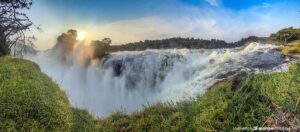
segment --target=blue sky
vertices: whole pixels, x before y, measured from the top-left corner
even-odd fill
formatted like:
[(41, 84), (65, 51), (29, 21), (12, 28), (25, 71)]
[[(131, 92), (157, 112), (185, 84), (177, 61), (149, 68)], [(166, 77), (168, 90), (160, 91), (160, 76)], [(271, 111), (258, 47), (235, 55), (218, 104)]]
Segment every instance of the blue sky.
[(239, 39), (250, 35), (267, 36), (272, 32), (276, 31), (281, 28), (291, 26), (300, 27), (300, 0), (36, 0), (32, 8), (28, 13), (31, 19), (38, 25), (40, 24), (43, 32), (32, 31), (38, 40), (36, 45), (40, 49), (45, 49), (49, 48), (55, 44), (55, 38), (61, 33), (71, 28), (86, 32), (89, 40), (98, 39), (105, 37), (109, 37), (113, 40), (113, 44), (117, 44), (148, 39), (160, 39), (179, 36), (184, 37), (191, 37), (208, 39), (212, 38), (223, 39), (227, 41), (235, 41)]

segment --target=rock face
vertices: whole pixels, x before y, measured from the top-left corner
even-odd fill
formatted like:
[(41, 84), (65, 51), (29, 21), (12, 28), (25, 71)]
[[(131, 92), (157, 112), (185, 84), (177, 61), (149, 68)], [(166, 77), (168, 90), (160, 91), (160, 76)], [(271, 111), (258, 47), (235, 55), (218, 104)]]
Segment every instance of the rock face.
[(218, 76), (218, 79), (222, 81), (219, 81), (209, 88), (215, 87), (214, 86), (224, 82), (230, 82), (232, 88), (234, 89), (238, 89), (242, 87), (242, 84), (245, 79), (246, 79), (249, 74), (245, 71), (230, 71), (230, 72)]
[(234, 78), (234, 80), (232, 84), (232, 88), (234, 89), (238, 89), (242, 87), (242, 84), (243, 82), (246, 78), (248, 74), (247, 72), (243, 71), (239, 72)]
[(255, 56), (249, 57), (248, 60), (249, 58), (248, 62), (250, 62), (245, 66), (248, 68), (268, 69), (269, 69), (273, 68), (285, 62), (285, 57), (279, 52), (275, 50), (269, 50), (267, 51), (260, 51), (256, 52)]

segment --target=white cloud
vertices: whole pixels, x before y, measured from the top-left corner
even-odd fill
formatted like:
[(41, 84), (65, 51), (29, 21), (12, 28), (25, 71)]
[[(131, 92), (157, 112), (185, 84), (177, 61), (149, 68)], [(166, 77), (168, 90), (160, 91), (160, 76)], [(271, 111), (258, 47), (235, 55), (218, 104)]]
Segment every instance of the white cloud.
[(267, 8), (271, 5), (268, 3), (264, 3), (266, 2), (262, 3), (262, 7), (265, 8)]
[(219, 0), (206, 0), (206, 2), (207, 2), (212, 6), (218, 6), (219, 4)]
[(242, 37), (246, 37), (250, 35), (267, 36), (272, 32), (274, 32), (281, 28), (291, 26), (299, 27), (299, 19), (297, 10), (289, 14), (288, 16), (281, 11), (281, 7), (276, 8), (276, 6), (272, 4), (267, 10), (262, 12), (261, 8), (254, 7), (239, 11), (239, 12), (232, 11), (221, 7), (215, 8), (202, 8), (191, 6), (180, 7), (181, 11), (167, 15), (159, 15), (155, 16), (138, 18), (134, 19), (117, 21), (104, 24), (96, 21), (88, 20), (80, 20), (62, 19), (50, 10), (41, 18), (38, 9), (33, 9), (32, 12), (33, 21), (41, 24), (44, 31), (44, 33), (36, 33), (38, 40), (36, 45), (40, 49), (45, 49), (50, 48), (55, 44), (56, 38), (60, 33), (64, 32), (68, 29), (72, 28), (86, 31), (90, 40), (99, 39), (106, 37), (110, 37), (113, 41), (114, 44), (120, 44), (148, 39), (161, 39), (173, 37), (190, 37), (208, 39), (214, 38), (221, 39), (228, 41), (237, 41)]
[(207, 39), (214, 38), (221, 38), (221, 34), (217, 34), (220, 32), (216, 25), (216, 21), (212, 19), (201, 19), (203, 18), (195, 19), (187, 17), (182, 17), (179, 19), (174, 20), (174, 18), (170, 18), (155, 16), (149, 17), (131, 20), (121, 21), (98, 26), (94, 25), (90, 26), (94, 28), (93, 30), (99, 31), (99, 38), (104, 37), (109, 37), (117, 44), (148, 39), (161, 39), (173, 37), (199, 37)]
[(206, 9), (190, 7), (185, 10), (189, 13), (173, 16), (155, 16), (136, 19), (115, 22), (104, 25), (97, 26), (97, 30), (101, 34), (100, 37), (104, 37), (107, 36), (117, 43), (121, 43), (144, 40), (147, 39), (160, 39), (174, 37), (191, 37), (209, 39), (213, 38), (222, 39), (230, 42), (239, 40), (243, 37), (247, 37), (251, 35), (262, 36), (267, 36), (271, 33), (276, 31), (281, 28), (293, 25), (294, 26), (300, 26), (295, 21), (291, 21), (287, 19), (281, 19), (282, 15), (275, 10), (269, 10), (265, 12), (261, 12), (261, 10), (255, 8), (234, 12), (224, 9)]

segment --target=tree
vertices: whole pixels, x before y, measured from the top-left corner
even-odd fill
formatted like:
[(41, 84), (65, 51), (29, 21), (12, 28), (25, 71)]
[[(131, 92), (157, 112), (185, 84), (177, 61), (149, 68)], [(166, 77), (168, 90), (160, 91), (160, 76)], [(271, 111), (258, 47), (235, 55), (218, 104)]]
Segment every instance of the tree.
[(5, 55), (10, 53), (12, 49), (15, 49), (13, 54), (22, 54), (30, 47), (34, 47), (33, 40), (35, 40), (34, 36), (30, 37), (29, 37), (24, 33), (27, 31), (33, 26), (39, 29), (39, 27), (34, 25), (32, 21), (28, 18), (26, 14), (21, 11), (29, 10), (33, 4), (33, 0), (0, 0), (0, 56)]
[(52, 50), (53, 52), (54, 50), (56, 54), (61, 57), (61, 59), (65, 61), (71, 54), (73, 50), (74, 46), (77, 41), (76, 39), (77, 37), (77, 31), (73, 29), (69, 29), (66, 33), (62, 33), (61, 35), (57, 37), (57, 42), (53, 49)]
[(110, 45), (112, 41), (111, 40), (110, 38), (105, 38), (100, 41), (98, 40), (92, 42), (92, 44), (91, 44), (94, 49), (93, 58), (101, 58), (105, 56), (110, 49)]
[(61, 52), (63, 53), (67, 53), (67, 54), (71, 52), (73, 49), (74, 45), (76, 42), (77, 35), (77, 31), (73, 29), (70, 29), (66, 32), (68, 33), (63, 33), (59, 36), (58, 36), (57, 40), (57, 44), (55, 45), (55, 49), (57, 49), (57, 48), (63, 51)]
[(295, 28), (291, 27), (287, 28), (285, 28), (280, 30), (276, 33), (274, 33), (270, 35), (270, 39), (274, 41), (278, 41), (286, 45), (288, 43), (295, 40), (300, 39), (300, 29)]

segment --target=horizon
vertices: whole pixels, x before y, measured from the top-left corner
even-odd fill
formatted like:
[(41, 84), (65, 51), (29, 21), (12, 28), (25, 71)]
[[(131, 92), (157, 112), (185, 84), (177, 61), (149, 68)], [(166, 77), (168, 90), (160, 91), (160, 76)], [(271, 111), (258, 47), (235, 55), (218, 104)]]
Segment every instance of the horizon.
[(246, 131), (263, 130), (286, 131), (300, 131), (300, 0), (0, 0), (0, 114), (0, 131), (61, 131), (65, 132), (96, 131), (208, 131)]
[(98, 0), (82, 1), (78, 0), (72, 1), (65, 0), (65, 1), (54, 0), (48, 1), (34, 1), (32, 8), (28, 11), (28, 15), (36, 25), (41, 25), (42, 32), (34, 30), (28, 33), (36, 36), (37, 40), (35, 44), (38, 50), (45, 50), (51, 48), (56, 42), (56, 37), (70, 29), (74, 29), (80, 32), (86, 32), (87, 44), (92, 40), (100, 40), (106, 37), (111, 38), (113, 45), (146, 40), (158, 40), (176, 37), (189, 38), (214, 39), (224, 40), (227, 42), (233, 42), (249, 36), (266, 37), (282, 28), (291, 27), (300, 27), (300, 15), (298, 7), (300, 5), (300, 1), (294, 0), (281, 1), (279, 0), (255, 0), (251, 1), (243, 0), (236, 1), (230, 0), (166, 0), (140, 1), (136, 0), (126, 1), (117, 0), (107, 1)]

